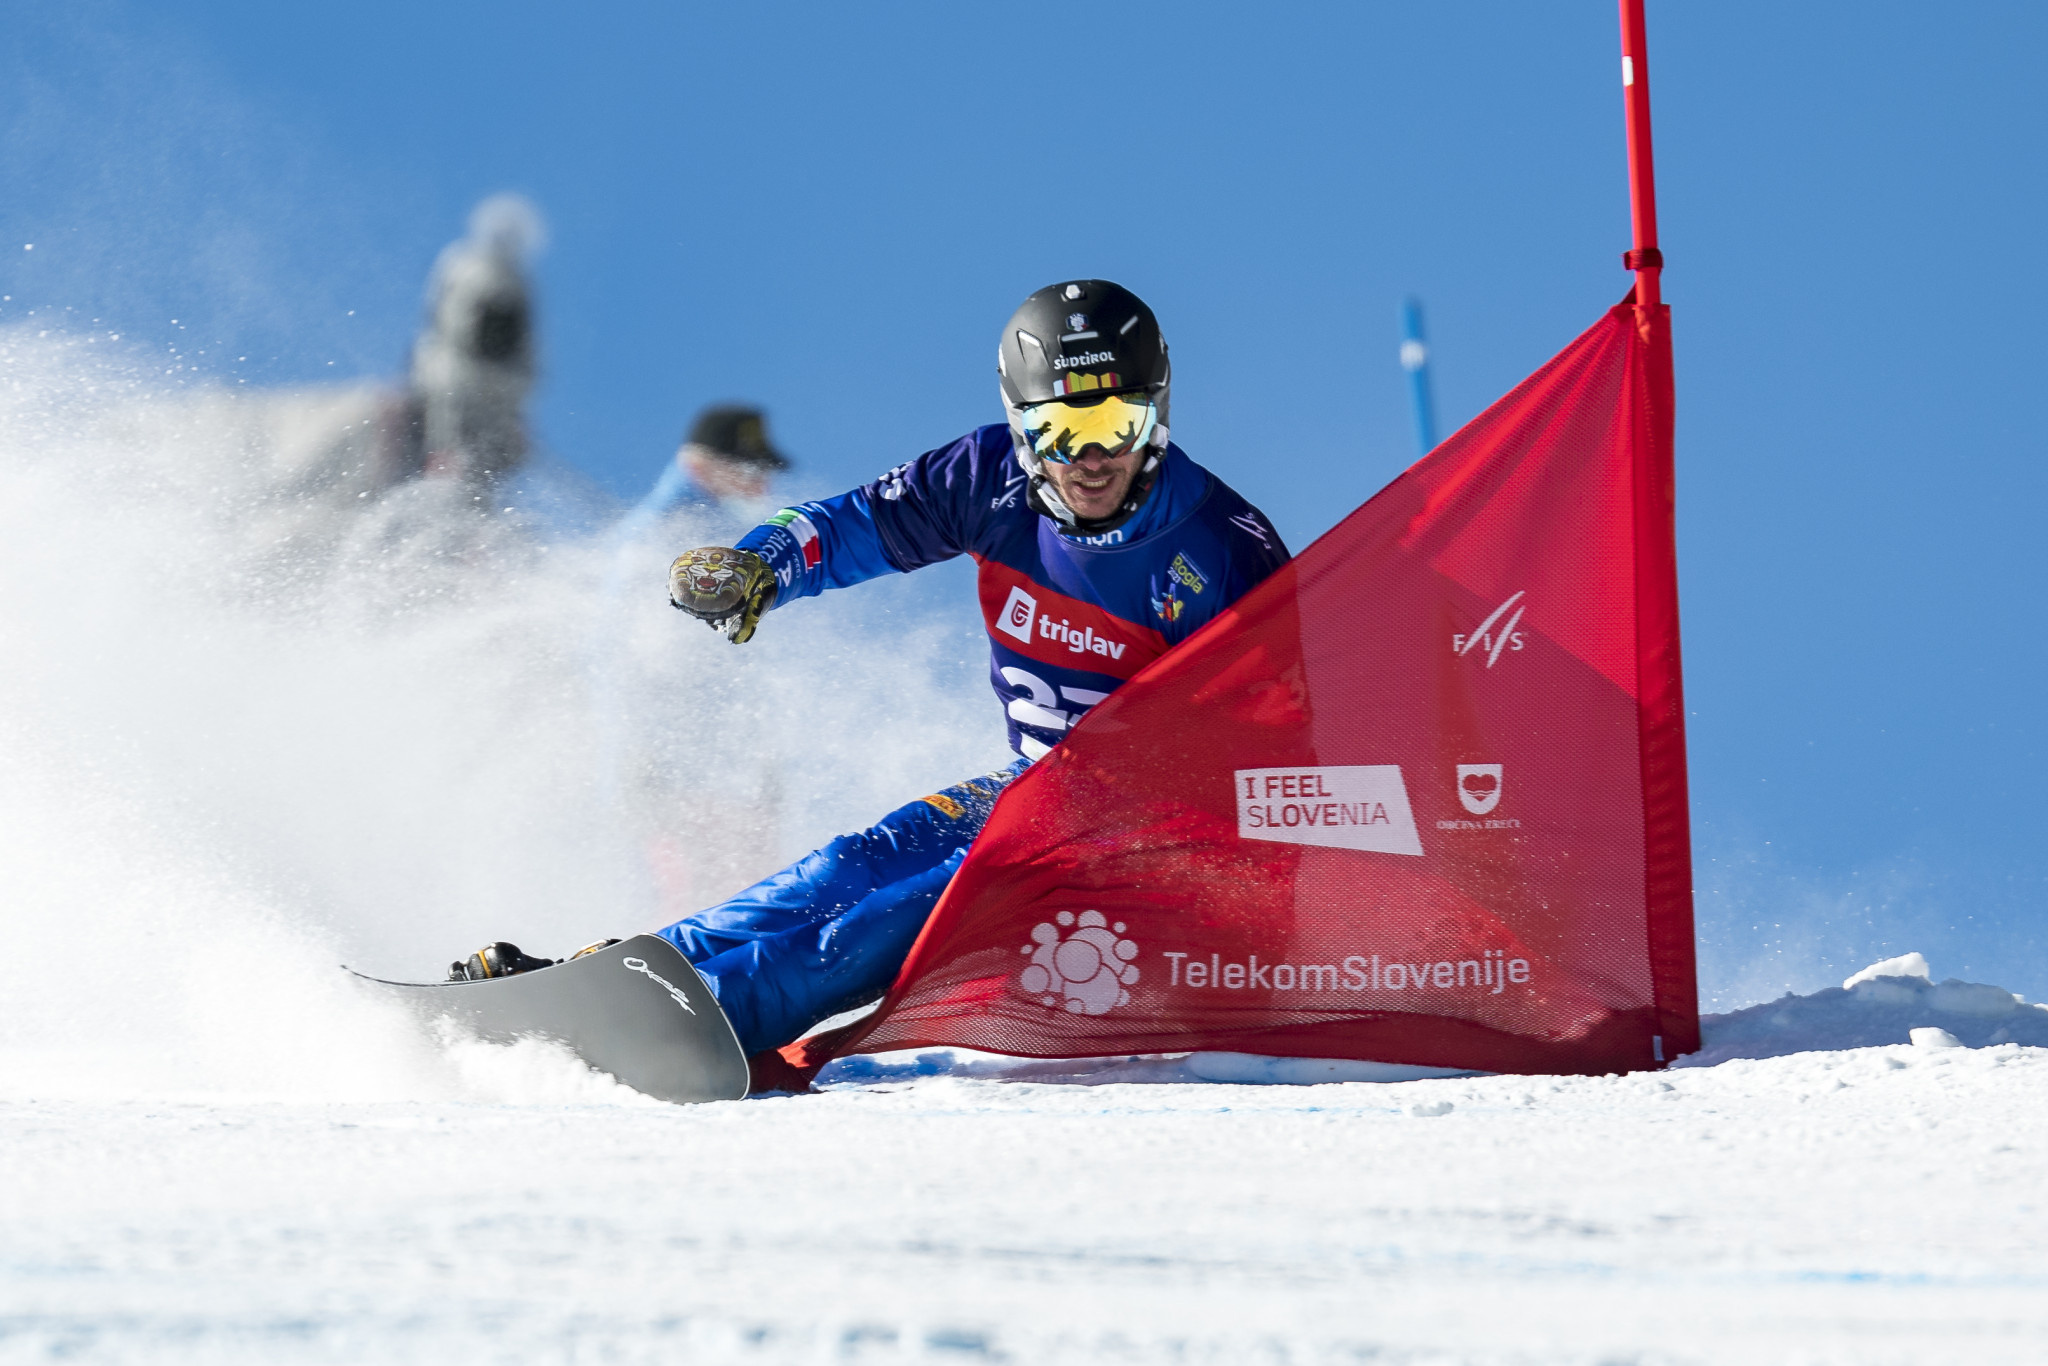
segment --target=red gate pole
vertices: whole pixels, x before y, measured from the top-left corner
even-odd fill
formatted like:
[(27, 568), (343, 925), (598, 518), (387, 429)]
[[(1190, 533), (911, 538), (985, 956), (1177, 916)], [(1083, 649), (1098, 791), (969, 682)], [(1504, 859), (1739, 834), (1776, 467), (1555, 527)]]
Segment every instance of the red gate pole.
[(1660, 303), (1660, 273), (1664, 261), (1658, 248), (1649, 95), (1644, 0), (1619, 0), (1622, 49), (1622, 66), (1634, 249), (1624, 254), (1624, 266), (1637, 272), (1636, 303), (1639, 308), (1652, 308)]

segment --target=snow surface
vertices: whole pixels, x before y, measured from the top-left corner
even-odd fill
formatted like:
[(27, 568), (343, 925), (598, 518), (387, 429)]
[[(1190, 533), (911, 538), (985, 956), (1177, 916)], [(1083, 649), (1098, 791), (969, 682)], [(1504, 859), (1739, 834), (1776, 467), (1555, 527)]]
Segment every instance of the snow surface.
[(2011, 1044), (1976, 1049), (1864, 1048), (1624, 1077), (1506, 1077), (1262, 1087), (1151, 1079), (1175, 1064), (1025, 1065), (933, 1055), (842, 1065), (822, 1094), (682, 1108), (602, 1092), (558, 1058), (500, 1059), (496, 1103), (239, 1098), (15, 1099), (0, 1105), (7, 1169), (0, 1361), (1407, 1362), (2012, 1362), (2041, 1360), (2048, 1335), (2048, 1174), (2042, 1150), (2048, 1051)]
[(333, 967), (413, 972), (502, 935), (544, 951), (654, 924), (697, 868), (662, 833), (701, 827), (735, 791), (759, 818), (741, 857), (763, 867), (996, 758), (976, 638), (879, 585), (828, 615), (801, 604), (743, 653), (615, 584), (659, 579), (669, 544), (542, 541), (421, 487), (351, 510), (279, 493), (262, 423), (205, 389), (158, 391), (81, 340), (0, 332), (0, 1362), (1005, 1362), (1992, 1363), (2048, 1360), (2048, 1012), (1987, 984), (1941, 981), (1913, 954), (1826, 988), (1708, 1018), (1705, 1048), (1665, 1073), (1593, 1078), (1418, 1076), (1419, 1068), (1226, 1054), (1049, 1064), (942, 1051), (837, 1062), (813, 1094), (683, 1108), (648, 1102), (539, 1042), (503, 1048), (425, 1036)]

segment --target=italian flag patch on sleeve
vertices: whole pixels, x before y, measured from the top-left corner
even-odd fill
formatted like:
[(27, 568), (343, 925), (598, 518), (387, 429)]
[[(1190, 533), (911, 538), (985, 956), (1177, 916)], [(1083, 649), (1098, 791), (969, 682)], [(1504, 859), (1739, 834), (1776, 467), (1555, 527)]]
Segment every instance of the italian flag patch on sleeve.
[(806, 516), (796, 509), (785, 509), (766, 519), (766, 524), (785, 528), (794, 536), (800, 550), (804, 569), (808, 570), (817, 566), (821, 561), (822, 553), (819, 535), (814, 525)]

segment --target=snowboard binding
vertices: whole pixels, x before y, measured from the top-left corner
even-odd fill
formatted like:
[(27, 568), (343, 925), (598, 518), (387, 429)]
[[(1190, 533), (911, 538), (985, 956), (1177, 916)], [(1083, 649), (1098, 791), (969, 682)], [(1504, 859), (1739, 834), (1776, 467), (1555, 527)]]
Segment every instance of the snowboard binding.
[(530, 956), (509, 942), (500, 941), (481, 948), (464, 959), (451, 962), (448, 981), (477, 981), (509, 976), (553, 966), (557, 960)]
[(529, 956), (512, 943), (501, 941), (486, 946), (466, 958), (451, 963), (447, 980), (452, 982), (485, 980), (515, 975), (548, 967), (574, 959), (621, 942), (617, 937), (593, 942), (561, 960)]

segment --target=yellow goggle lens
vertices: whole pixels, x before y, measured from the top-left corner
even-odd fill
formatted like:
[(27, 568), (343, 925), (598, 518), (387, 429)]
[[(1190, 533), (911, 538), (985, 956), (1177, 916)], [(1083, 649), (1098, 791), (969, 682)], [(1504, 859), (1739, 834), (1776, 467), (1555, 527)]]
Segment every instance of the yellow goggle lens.
[(1157, 410), (1144, 394), (1111, 395), (1079, 406), (1072, 401), (1054, 401), (1023, 407), (1022, 416), (1033, 453), (1041, 458), (1067, 464), (1078, 458), (1089, 446), (1098, 446), (1113, 458), (1148, 442), (1157, 423)]

